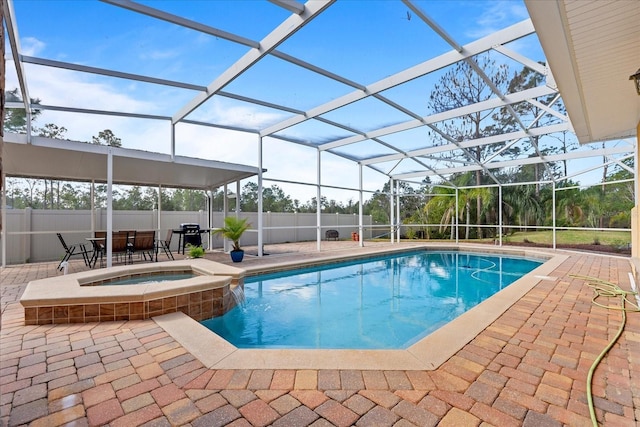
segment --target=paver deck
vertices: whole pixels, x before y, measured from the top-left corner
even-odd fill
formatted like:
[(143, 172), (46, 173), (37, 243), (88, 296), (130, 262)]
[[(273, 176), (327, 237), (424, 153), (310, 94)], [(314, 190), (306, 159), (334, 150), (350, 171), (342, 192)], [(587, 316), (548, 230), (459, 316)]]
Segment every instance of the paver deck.
[[(24, 326), (24, 311), (18, 300), (30, 280), (58, 275), (55, 262), (6, 267), (0, 273), (2, 319), (0, 337), (0, 418), (2, 425), (58, 426), (63, 425), (157, 426), (180, 425), (205, 426), (436, 426), (561, 426), (591, 426), (586, 393), (587, 372), (592, 363), (619, 329), (622, 313), (592, 305), (592, 290), (573, 274), (602, 278), (630, 290), (629, 259), (592, 254), (562, 252), (571, 256), (550, 275), (556, 279), (542, 281), (435, 371), (407, 370), (400, 366), (393, 370), (269, 369), (208, 369), (153, 320), (40, 326)], [(608, 426), (640, 426), (640, 313), (629, 313), (625, 331), (595, 372), (592, 384), (598, 422)], [(272, 256), (245, 259), (246, 265), (314, 258), (318, 254), (299, 245), (271, 247)], [(323, 256), (329, 251), (364, 251), (347, 242), (323, 242)], [(212, 253), (206, 257), (227, 263), (227, 255)], [(82, 260), (70, 264), (70, 272), (83, 271)]]

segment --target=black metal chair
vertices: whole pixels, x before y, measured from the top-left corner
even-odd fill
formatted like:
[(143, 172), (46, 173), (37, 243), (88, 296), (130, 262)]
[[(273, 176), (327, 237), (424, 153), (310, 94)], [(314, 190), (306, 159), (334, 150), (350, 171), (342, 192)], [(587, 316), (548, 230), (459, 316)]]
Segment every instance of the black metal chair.
[(64, 255), (58, 266), (58, 270), (62, 271), (63, 267), (63, 263), (67, 262), (72, 256), (78, 255), (82, 256), (85, 263), (85, 265), (89, 265), (89, 259), (87, 251), (85, 245), (82, 243), (68, 245), (60, 233), (56, 233), (65, 251)]
[(160, 239), (158, 240), (159, 248), (163, 250), (167, 257), (173, 260), (175, 259), (171, 251), (170, 247), (173, 234), (173, 230), (169, 229), (165, 240)]

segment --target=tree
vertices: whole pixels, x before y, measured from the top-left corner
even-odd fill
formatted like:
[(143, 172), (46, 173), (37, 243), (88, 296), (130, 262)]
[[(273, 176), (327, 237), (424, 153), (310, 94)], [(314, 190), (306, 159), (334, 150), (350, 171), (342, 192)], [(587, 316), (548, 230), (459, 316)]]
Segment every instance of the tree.
[[(533, 128), (546, 126), (559, 122), (559, 118), (548, 113), (536, 104), (529, 102), (520, 102), (509, 107), (518, 114), (518, 121), (505, 106), (501, 108), (495, 119), (501, 123), (500, 127), (509, 132), (520, 130), (525, 122), (530, 123), (528, 126)], [(541, 86), (545, 83), (545, 76), (527, 67), (523, 67), (509, 82), (508, 93), (514, 93)], [(557, 147), (542, 149), (540, 145), (541, 136), (529, 135), (525, 142), (525, 149), (521, 151), (519, 147), (512, 148), (512, 154), (518, 155), (523, 151), (529, 153), (529, 157), (538, 157), (538, 155), (548, 155), (562, 151), (566, 152), (566, 134), (561, 138), (553, 137), (561, 143), (563, 147)], [(533, 172), (531, 181), (538, 183), (543, 180), (552, 178), (557, 174), (555, 165), (545, 165), (541, 163), (534, 163), (528, 166)], [(551, 106), (556, 95), (549, 95), (538, 100), (543, 104)], [(565, 106), (560, 99), (553, 104), (560, 113), (566, 114)], [(540, 190), (540, 184), (535, 184), (536, 195), (539, 196)], [(566, 175), (566, 160), (564, 166), (564, 175)]]
[[(64, 127), (60, 127), (52, 123), (48, 123), (42, 128), (36, 130), (40, 136), (55, 139), (64, 139), (67, 129)], [(49, 180), (50, 186), (50, 204), (52, 210), (54, 207), (54, 180)], [(44, 182), (45, 188), (43, 199), (45, 203), (44, 209), (46, 208), (47, 192), (47, 181), (45, 178)], [(57, 181), (57, 195), (58, 193), (57, 203), (58, 209), (60, 204), (60, 181)]]
[(513, 186), (507, 186), (503, 187), (503, 212), (506, 220), (505, 223), (523, 226), (535, 225), (542, 221), (544, 214), (540, 201), (538, 192), (535, 186), (529, 185), (517, 185)]
[(92, 144), (101, 145), (105, 145), (115, 147), (121, 147), (122, 143), (120, 138), (116, 137), (112, 131), (108, 129), (99, 132), (97, 137), (95, 136), (92, 137)]
[(442, 233), (446, 232), (446, 228), (450, 226), (451, 228), (451, 239), (454, 239), (454, 220), (456, 216), (456, 205), (455, 188), (436, 186), (432, 190), (435, 195), (426, 204), (424, 208), (429, 222), (432, 222), (431, 218), (435, 218), (435, 220), (439, 222), (440, 226), (439, 232)]
[[(26, 133), (27, 129), (27, 118), (26, 111), (22, 108), (5, 108), (3, 130), (4, 130), (16, 133)], [(5, 93), (5, 98), (6, 102), (23, 102), (18, 89), (19, 88), (14, 88), (14, 89)], [(35, 109), (31, 109), (30, 113), (32, 122), (36, 120), (41, 113), (41, 110)], [(33, 105), (39, 104), (41, 100), (37, 98), (30, 98), (30, 104)]]
[[(428, 107), (435, 113), (439, 113), (485, 101), (495, 96), (488, 82), (483, 79), (472, 67), (467, 61), (460, 61), (441, 77), (429, 96)], [(453, 141), (460, 142), (477, 139), (501, 133), (500, 123), (494, 120), (497, 109), (491, 109), (465, 115), (449, 122), (436, 124), (437, 129)], [(476, 55), (469, 60), (476, 62), (495, 87), (503, 92), (507, 89), (509, 69), (505, 64), (498, 65), (488, 54)], [(480, 163), (490, 155), (501, 148), (505, 143), (480, 146), (473, 149), (464, 150), (464, 154), (469, 162)], [(482, 222), (482, 200), (479, 196), (476, 201), (476, 222), (479, 226)], [(480, 187), (483, 183), (483, 174), (481, 170), (477, 170), (475, 174), (476, 185)], [(478, 227), (478, 237), (482, 238), (482, 229)]]

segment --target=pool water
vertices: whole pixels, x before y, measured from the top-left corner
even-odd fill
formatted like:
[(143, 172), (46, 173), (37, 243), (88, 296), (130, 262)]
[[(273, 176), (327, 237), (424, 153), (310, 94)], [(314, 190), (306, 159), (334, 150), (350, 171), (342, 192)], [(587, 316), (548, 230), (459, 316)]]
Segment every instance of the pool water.
[(102, 286), (111, 285), (139, 285), (172, 281), (188, 279), (195, 277), (195, 274), (191, 273), (177, 273), (173, 274), (167, 274), (145, 275), (138, 276), (125, 279), (120, 279), (106, 282), (102, 283)]
[(520, 257), (452, 252), (421, 252), (392, 256), (245, 278), (245, 303), (220, 317), (206, 320), (201, 323), (239, 348), (389, 349), (401, 349), (409, 346), (481, 302), (540, 265), (542, 261)]

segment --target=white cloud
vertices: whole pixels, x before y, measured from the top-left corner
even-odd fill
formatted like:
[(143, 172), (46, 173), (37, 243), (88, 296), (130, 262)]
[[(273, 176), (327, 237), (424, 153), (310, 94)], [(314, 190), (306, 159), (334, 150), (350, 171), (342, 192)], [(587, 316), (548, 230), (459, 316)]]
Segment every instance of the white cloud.
[(466, 34), (473, 39), (480, 38), (486, 36), (504, 28), (513, 22), (523, 20), (529, 17), (527, 10), (523, 4), (509, 0), (501, 0), (497, 1), (487, 2), (487, 8), (477, 17), (476, 21), (477, 27), (470, 27)]
[(180, 52), (176, 50), (150, 50), (141, 55), (141, 59), (146, 60), (158, 60), (171, 59), (180, 56)]
[(45, 43), (33, 37), (26, 37), (21, 40), (21, 44), (20, 49), (22, 54), (28, 56), (36, 56), (45, 49), (46, 45)]

